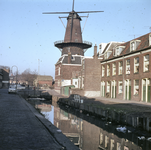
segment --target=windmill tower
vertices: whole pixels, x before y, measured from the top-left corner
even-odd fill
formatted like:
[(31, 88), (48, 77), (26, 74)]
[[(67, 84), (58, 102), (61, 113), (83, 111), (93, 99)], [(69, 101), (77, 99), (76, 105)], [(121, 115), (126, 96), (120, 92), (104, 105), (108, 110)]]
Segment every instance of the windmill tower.
[(92, 47), (92, 43), (91, 42), (83, 41), (82, 36), (80, 21), (82, 20), (81, 17), (86, 17), (77, 15), (80, 13), (89, 13), (104, 12), (102, 11), (80, 11), (78, 12), (74, 11), (74, 0), (73, 0), (72, 9), (72, 11), (70, 12), (45, 12), (42, 14), (69, 14), (68, 17), (58, 17), (61, 18), (67, 18), (67, 23), (65, 35), (63, 41), (57, 41), (53, 44), (61, 51), (61, 56), (55, 66), (55, 89), (59, 91), (61, 90), (61, 87), (75, 85), (75, 87), (79, 87), (79, 83), (80, 84), (78, 80), (79, 72), (81, 71), (81, 67), (82, 59), (84, 56), (84, 54), (88, 48)]

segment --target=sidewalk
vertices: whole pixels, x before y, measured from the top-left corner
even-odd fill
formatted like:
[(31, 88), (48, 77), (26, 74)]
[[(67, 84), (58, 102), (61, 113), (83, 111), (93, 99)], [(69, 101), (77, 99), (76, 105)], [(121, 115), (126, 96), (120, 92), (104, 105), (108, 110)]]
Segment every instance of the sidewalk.
[(137, 106), (141, 106), (144, 107), (142, 106), (146, 107), (150, 107), (151, 109), (151, 103), (148, 103), (140, 101), (140, 102), (128, 100), (113, 99), (111, 98), (97, 97), (95, 97), (96, 101), (99, 101), (105, 104), (111, 103), (109, 104), (113, 103), (114, 104), (129, 104)]
[(0, 150), (32, 150), (49, 150), (74, 149), (79, 149), (72, 144), (61, 132), (41, 115), (27, 102), (22, 98), (15, 94), (9, 94), (7, 93), (7, 89), (0, 89)]

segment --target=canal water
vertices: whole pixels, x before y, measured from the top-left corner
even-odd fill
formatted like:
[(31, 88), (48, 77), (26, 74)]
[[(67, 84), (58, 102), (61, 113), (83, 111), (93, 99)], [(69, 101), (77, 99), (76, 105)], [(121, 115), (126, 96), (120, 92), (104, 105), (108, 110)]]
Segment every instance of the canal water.
[(39, 101), (34, 103), (36, 109), (40, 109), (39, 110), (45, 117), (47, 119), (58, 128), (62, 131), (62, 133), (66, 135), (79, 149), (84, 150), (151, 150), (151, 141), (147, 140), (147, 138), (145, 134), (144, 136), (142, 131), (141, 135), (139, 131), (134, 133), (134, 129), (126, 127), (126, 131), (124, 126), (119, 126), (110, 122), (105, 121), (104, 118), (98, 118), (94, 116), (90, 116), (89, 114), (84, 114), (78, 110), (74, 110), (74, 109), (67, 106), (61, 106), (59, 107), (56, 103), (55, 106), (54, 106), (50, 104)]

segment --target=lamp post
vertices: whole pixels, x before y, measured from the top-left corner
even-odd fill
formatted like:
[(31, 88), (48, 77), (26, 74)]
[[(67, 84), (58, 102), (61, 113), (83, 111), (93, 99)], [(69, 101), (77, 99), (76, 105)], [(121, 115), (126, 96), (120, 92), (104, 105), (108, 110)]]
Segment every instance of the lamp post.
[(13, 67), (16, 67), (17, 71), (16, 72), (16, 93), (17, 91), (17, 80), (18, 68), (15, 64), (14, 66), (12, 66), (11, 70), (13, 70)]

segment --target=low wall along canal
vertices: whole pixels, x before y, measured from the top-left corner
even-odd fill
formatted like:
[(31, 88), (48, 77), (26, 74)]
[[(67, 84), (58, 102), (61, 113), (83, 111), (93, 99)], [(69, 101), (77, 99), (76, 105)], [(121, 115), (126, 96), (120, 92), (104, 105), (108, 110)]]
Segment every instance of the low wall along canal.
[[(42, 100), (36, 102), (34, 99), (34, 105), (45, 117), (47, 119), (58, 128), (60, 129), (62, 133), (72, 141), (79, 149), (84, 150), (97, 150), (102, 149), (111, 150), (109, 149), (115, 150), (119, 149), (120, 150), (133, 150), (131, 149), (138, 150), (151, 150), (151, 134), (141, 129), (140, 124), (136, 130), (135, 126), (138, 125), (139, 119), (135, 119), (132, 121), (129, 116), (134, 117), (131, 115), (127, 115), (123, 112), (119, 112), (116, 110), (111, 111), (102, 106), (96, 105), (85, 104), (85, 100), (78, 97), (79, 96), (75, 96), (68, 98), (61, 98), (56, 96), (52, 97), (52, 104), (48, 101)], [(33, 101), (31, 99), (27, 101)], [(58, 104), (56, 103), (58, 100)]]
[[(151, 119), (150, 112), (141, 112), (141, 110), (139, 111), (131, 111), (132, 109), (130, 105), (128, 109), (116, 107), (113, 105), (104, 105), (99, 102), (94, 101), (94, 99), (90, 99), (83, 97), (78, 96), (80, 95), (72, 95), (68, 98), (60, 98), (58, 99), (58, 103), (64, 105), (72, 107), (78, 109), (83, 112), (95, 115), (95, 116), (104, 117), (105, 120), (107, 120), (118, 123), (131, 126), (136, 128), (140, 128), (149, 132), (151, 132)], [(52, 98), (53, 100), (53, 97)]]

